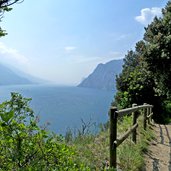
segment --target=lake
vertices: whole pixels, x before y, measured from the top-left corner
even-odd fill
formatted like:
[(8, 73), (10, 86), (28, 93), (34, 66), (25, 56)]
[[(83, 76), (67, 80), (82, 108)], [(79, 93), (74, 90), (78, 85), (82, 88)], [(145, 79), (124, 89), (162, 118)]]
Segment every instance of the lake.
[(74, 87), (61, 87), (53, 85), (20, 85), (16, 86), (0, 86), (0, 102), (10, 99), (10, 92), (17, 92), (21, 94), (25, 97), (32, 98), (30, 105), (34, 111), (36, 116), (37, 114), (40, 119), (40, 125), (44, 124), (49, 123), (48, 129), (56, 133), (64, 134), (68, 128), (75, 129), (79, 129), (82, 123), (81, 118), (85, 123), (90, 121), (90, 119), (93, 124), (95, 122), (97, 126), (100, 123), (105, 123), (108, 119), (108, 112), (109, 108), (114, 96), (114, 92), (110, 91), (99, 90), (86, 88)]

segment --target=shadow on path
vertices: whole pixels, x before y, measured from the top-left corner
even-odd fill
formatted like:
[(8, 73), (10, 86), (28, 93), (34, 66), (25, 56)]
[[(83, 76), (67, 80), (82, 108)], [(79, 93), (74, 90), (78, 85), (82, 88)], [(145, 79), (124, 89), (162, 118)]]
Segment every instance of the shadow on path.
[(157, 159), (153, 158), (153, 171), (159, 171), (159, 159)]
[(160, 136), (161, 140), (160, 143), (163, 144), (164, 144), (164, 140), (163, 131), (161, 125), (159, 125), (160, 132)]

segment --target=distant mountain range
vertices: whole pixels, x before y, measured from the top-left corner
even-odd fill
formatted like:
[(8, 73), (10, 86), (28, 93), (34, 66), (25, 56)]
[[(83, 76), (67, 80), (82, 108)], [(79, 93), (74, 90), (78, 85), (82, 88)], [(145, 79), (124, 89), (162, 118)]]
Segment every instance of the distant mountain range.
[(99, 64), (92, 73), (79, 84), (78, 87), (83, 87), (92, 88), (108, 90), (116, 90), (116, 84), (115, 79), (117, 74), (118, 75), (122, 70), (123, 61), (122, 59), (120, 60), (113, 60), (105, 64)]
[(11, 85), (26, 84), (30, 84), (37, 83), (32, 79), (31, 79), (32, 77), (28, 75), (23, 72), (23, 74), (20, 70), (17, 74), (17, 70), (15, 71), (12, 69), (2, 64), (0, 64), (0, 85)]

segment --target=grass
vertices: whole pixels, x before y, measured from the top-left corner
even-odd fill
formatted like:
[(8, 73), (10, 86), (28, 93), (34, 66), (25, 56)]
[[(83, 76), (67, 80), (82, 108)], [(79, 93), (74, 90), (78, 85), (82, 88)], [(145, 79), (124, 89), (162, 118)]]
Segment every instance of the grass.
[[(109, 125), (108, 123), (104, 125), (101, 125), (101, 129), (99, 133), (95, 135), (94, 135), (89, 132), (88, 134), (81, 135), (79, 130), (79, 134), (73, 138), (71, 130), (70, 133), (70, 138), (72, 139), (67, 139), (67, 143), (74, 147), (76, 149), (77, 153), (77, 160), (81, 161), (86, 164), (86, 166), (90, 167), (92, 171), (98, 171), (102, 170), (107, 171), (111, 171), (113, 170), (108, 168), (109, 160)], [(144, 152), (148, 150), (148, 144), (150, 140), (154, 137), (152, 130), (148, 127), (146, 131), (143, 130), (142, 119), (142, 117), (139, 117), (139, 122), (138, 120), (139, 125), (137, 133), (137, 142), (138, 140), (137, 144), (134, 144), (131, 139), (131, 136), (122, 143), (117, 149), (117, 163), (118, 167), (125, 171), (136, 171), (141, 169), (144, 164), (143, 153)], [(122, 119), (122, 120), (118, 122), (118, 136), (120, 136), (128, 129), (132, 126), (132, 117), (130, 116), (131, 117), (126, 117)]]

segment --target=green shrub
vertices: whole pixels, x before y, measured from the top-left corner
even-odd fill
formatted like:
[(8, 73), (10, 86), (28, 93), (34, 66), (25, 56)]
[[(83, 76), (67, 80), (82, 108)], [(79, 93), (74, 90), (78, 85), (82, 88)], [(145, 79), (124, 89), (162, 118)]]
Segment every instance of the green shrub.
[(37, 124), (37, 120), (33, 112), (29, 107), (29, 103), (31, 99), (24, 98), (19, 94), (15, 93), (11, 93), (11, 100), (4, 102), (0, 105), (0, 170), (33, 170), (38, 171), (43, 170), (74, 171), (80, 170), (85, 171), (90, 169), (84, 166), (80, 161), (76, 160), (77, 155), (74, 148), (66, 145), (62, 137), (57, 135), (48, 133), (45, 129), (41, 129)]
[(162, 105), (163, 109), (163, 113), (162, 114), (164, 122), (165, 123), (170, 123), (171, 121), (171, 101), (169, 100), (165, 100)]

